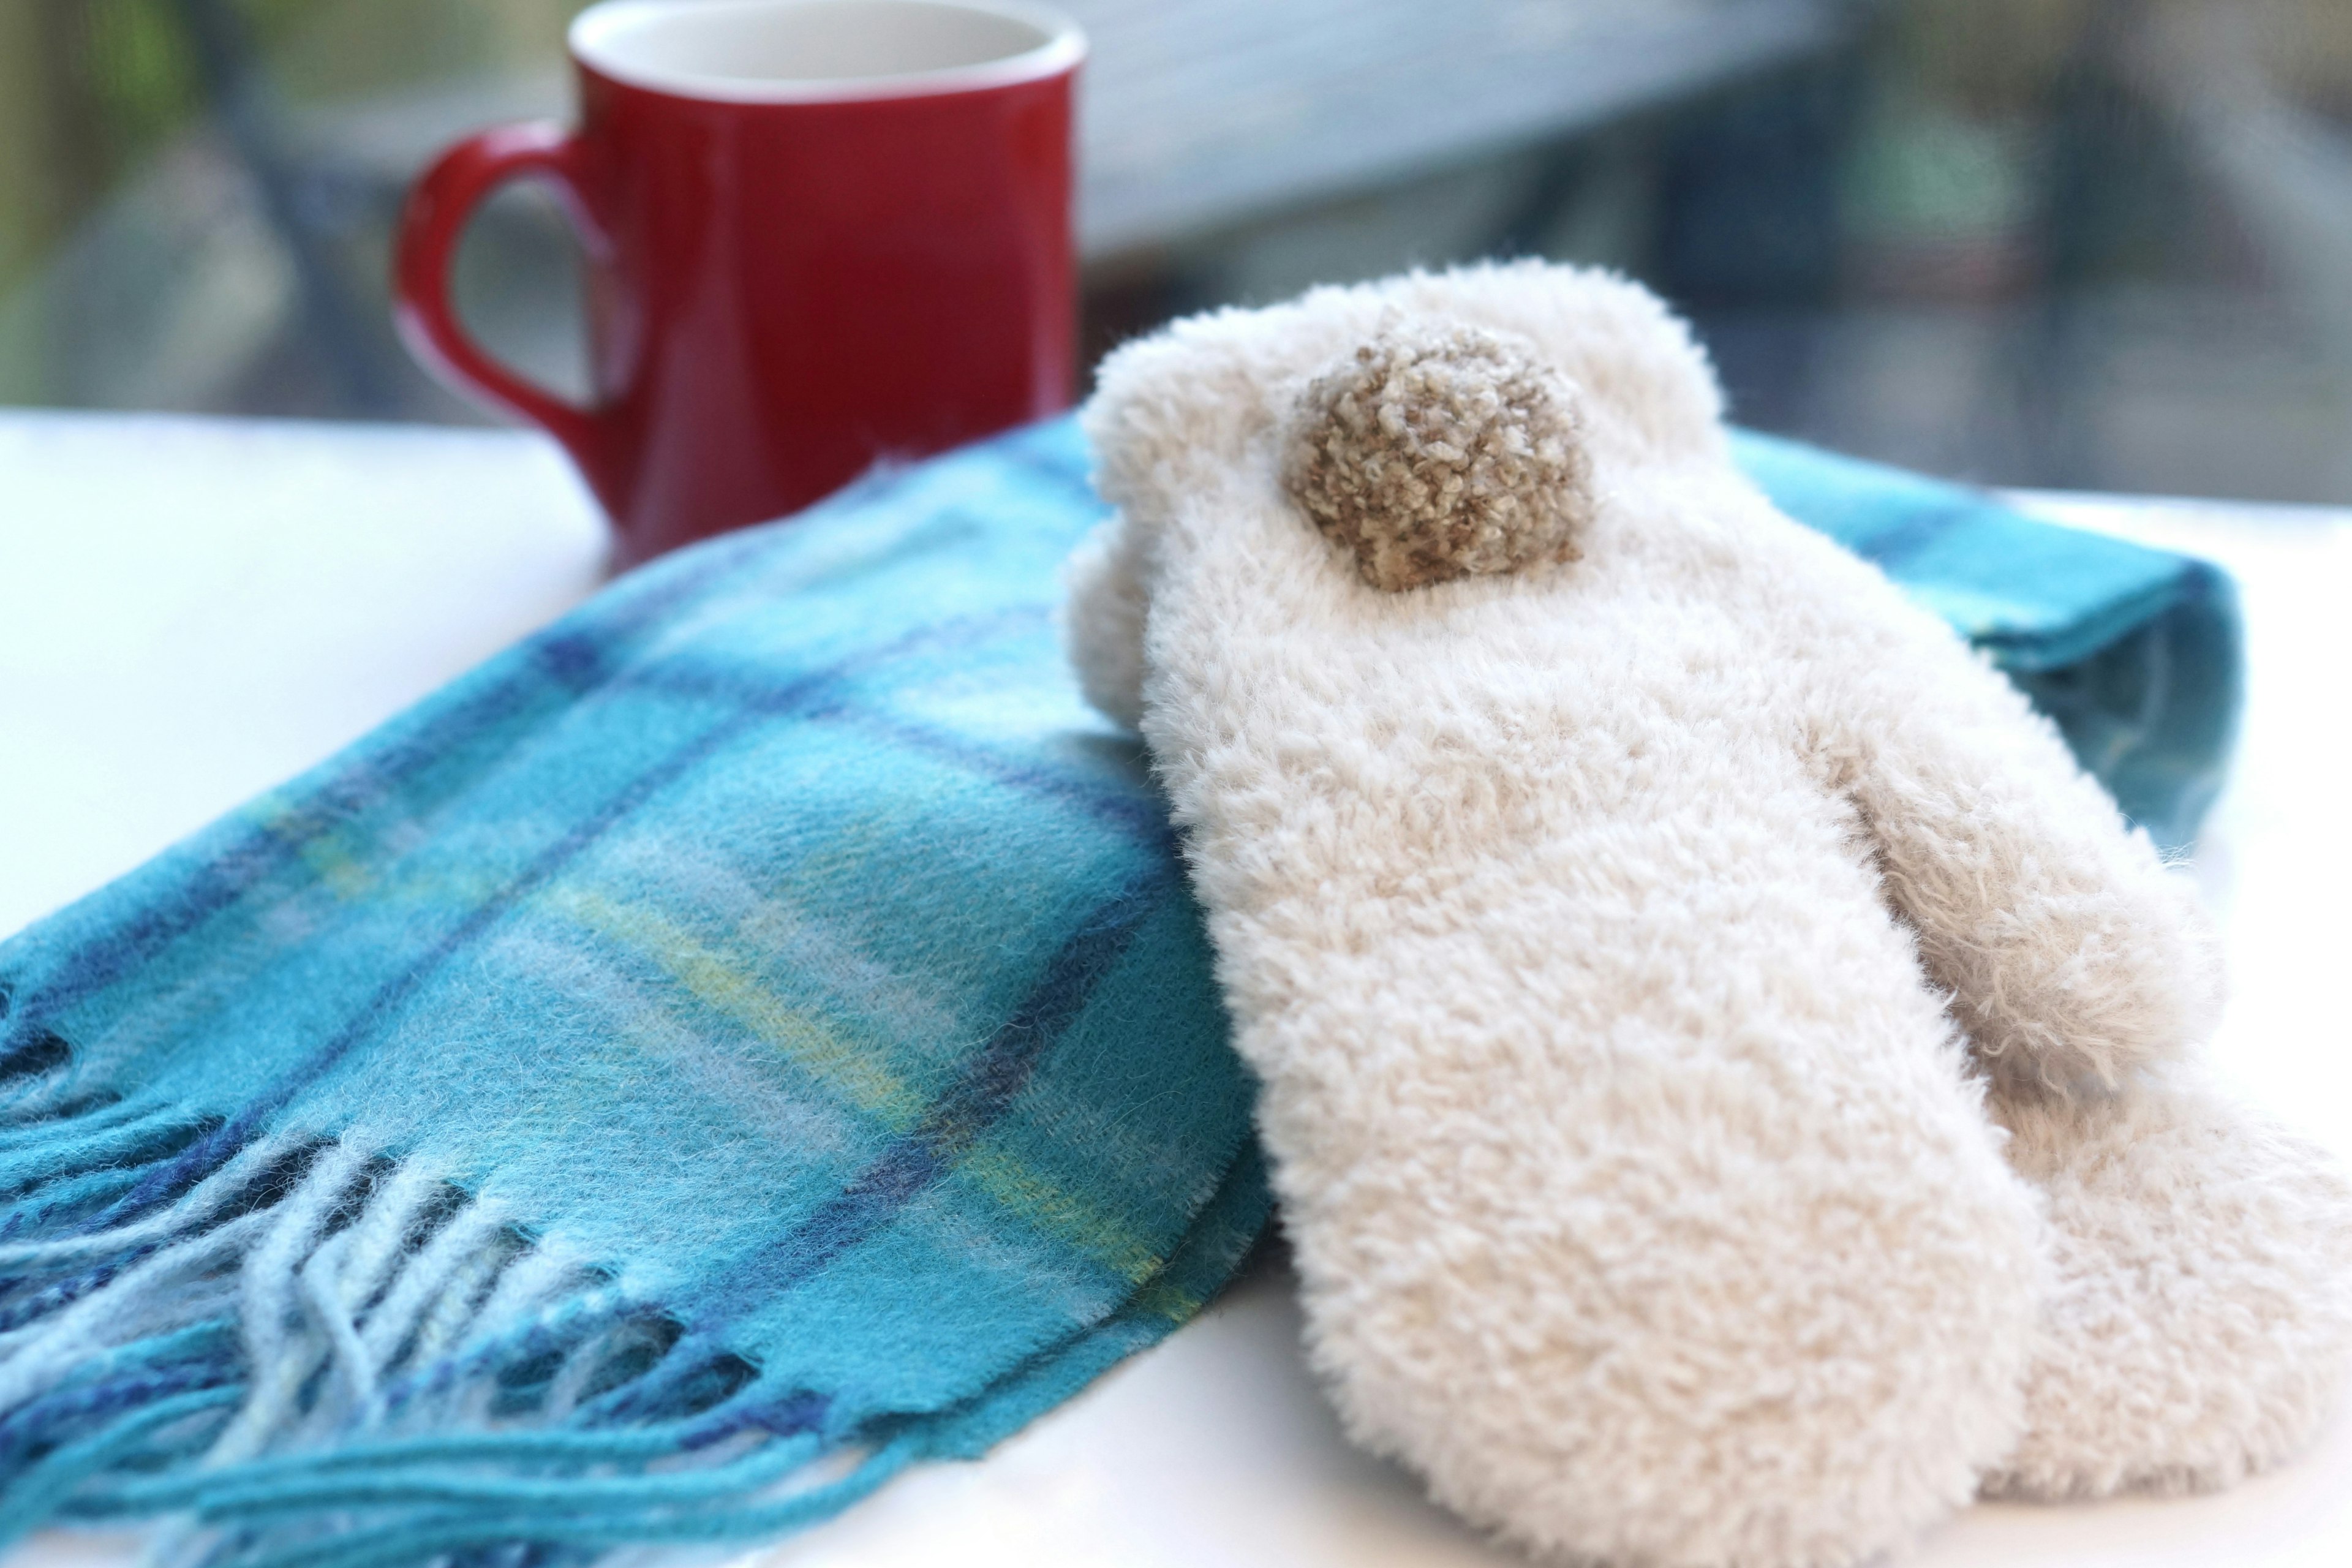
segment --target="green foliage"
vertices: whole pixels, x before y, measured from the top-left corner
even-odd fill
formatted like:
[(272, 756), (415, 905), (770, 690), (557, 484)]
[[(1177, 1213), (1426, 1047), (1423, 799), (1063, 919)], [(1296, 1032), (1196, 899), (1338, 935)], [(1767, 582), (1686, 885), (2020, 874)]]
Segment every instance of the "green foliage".
[(289, 100), (315, 103), (364, 98), (409, 87), (540, 65), (552, 67), (562, 58), (562, 29), (583, 0), (246, 0), (243, 10), (276, 88)]
[(180, 127), (201, 108), (203, 94), (180, 22), (169, 0), (80, 0), (81, 25), (68, 46), (68, 67), (79, 79), (58, 83), (60, 93), (82, 98), (83, 104), (58, 106), (68, 113), (79, 109), (100, 167), (87, 172), (109, 179)]

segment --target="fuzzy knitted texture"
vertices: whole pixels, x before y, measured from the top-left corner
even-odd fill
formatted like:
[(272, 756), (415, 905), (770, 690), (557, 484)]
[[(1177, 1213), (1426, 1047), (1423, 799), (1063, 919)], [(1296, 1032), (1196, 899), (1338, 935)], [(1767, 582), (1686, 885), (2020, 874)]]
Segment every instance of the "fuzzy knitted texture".
[(1881, 569), (1910, 598), (1970, 640), (2057, 726), (2077, 758), (2111, 793), (2128, 818), (2168, 854), (2185, 850), (2222, 784), (2243, 697), (2242, 640), (2234, 584), (2211, 564), (2033, 520), (1980, 490), (1753, 432), (1733, 430), (1730, 448), (1742, 471), (1787, 515), (1830, 537)]
[[(1066, 420), (863, 486), (784, 528), (741, 534), (655, 565), (334, 760), (0, 952), (0, 1534), (55, 1519), (192, 1518), (163, 1555), (351, 1566), (458, 1559), (573, 1560), (614, 1542), (751, 1536), (824, 1517), (919, 1456), (973, 1453), (1185, 1317), (1223, 1279), (1265, 1209), (1243, 1125), (1247, 1098), (1137, 748), (1080, 709), (1044, 625), (1062, 552), (1103, 514)], [(2177, 829), (2210, 793), (2229, 693), (2180, 679), (2235, 649), (2225, 583), (2198, 563), (2029, 521), (1960, 490), (1812, 450), (1743, 437), (1739, 459), (1797, 514), (1865, 555), (2042, 691), (2086, 761)], [(2051, 1358), (2113, 1331), (2164, 1228), (2138, 1251), (2084, 1248)], [(2288, 1297), (2301, 1200), (2251, 1186), (2204, 1211), (2239, 1268), (2267, 1258)], [(2146, 1332), (2127, 1379), (2183, 1432), (2228, 1432), (2198, 1415), (2196, 1366)], [(2283, 1336), (2271, 1366), (2284, 1427), (2325, 1385), (2317, 1337)], [(2168, 1298), (2199, 1322), (2232, 1309), (2177, 1268)], [(2090, 1384), (2048, 1405), (2053, 1431), (2109, 1396)], [(2219, 1479), (2231, 1455), (2179, 1449), (2184, 1478)], [(2248, 1344), (2284, 1319), (2230, 1317)], [(2117, 1190), (2084, 1163), (2082, 1203)], [(2020, 1452), (2036, 1484), (2074, 1486)]]
[(1191, 1316), (1229, 1274), (1265, 1215), (1245, 1075), (1229, 1049), (1200, 927), (1136, 746), (1085, 710), (1050, 629), (1059, 558), (1098, 512), (1066, 425), (873, 481), (788, 525), (730, 536), (664, 561), (142, 869), (0, 947), (0, 1538), (43, 1523), (178, 1516), (166, 1560), (341, 1568), (457, 1561), (564, 1562), (621, 1543), (743, 1538), (824, 1518), (916, 1458), (973, 1454)]
[(1574, 531), (1591, 507), (1589, 479), (1570, 391), (1517, 349), (1487, 332), (1455, 327), (1439, 331), (1386, 331), (1308, 385), (1294, 415), (1284, 479), (1293, 496), (1327, 535), (1350, 548), (1364, 582), (1398, 592), (1467, 574), (1507, 572), (1528, 563), (1575, 558)]
[[(1903, 1544), (1984, 1487), (2045, 1497), (2221, 1483), (2292, 1454), (2332, 1401), (2347, 1341), (2347, 1192), (2323, 1158), (2200, 1087), (2181, 1060), (2218, 1012), (2217, 948), (2191, 894), (2015, 689), (1869, 564), (1778, 513), (1734, 466), (1706, 363), (1654, 299), (1609, 277), (1526, 263), (1313, 292), (1293, 305), (1194, 319), (1113, 356), (1086, 416), (1116, 518), (1074, 559), (1070, 641), (1091, 697), (1139, 722), (1185, 837), (1240, 1049), (1265, 1080), (1258, 1118), (1303, 1280), (1310, 1352), (1351, 1435), (1416, 1467), (1441, 1500), (1530, 1546), (1615, 1563), (1777, 1568), (1854, 1563)], [(1383, 593), (1302, 511), (1283, 483), (1290, 422), (1304, 387), (1397, 323), (1518, 341), (1575, 393), (1595, 499), (1576, 560)]]

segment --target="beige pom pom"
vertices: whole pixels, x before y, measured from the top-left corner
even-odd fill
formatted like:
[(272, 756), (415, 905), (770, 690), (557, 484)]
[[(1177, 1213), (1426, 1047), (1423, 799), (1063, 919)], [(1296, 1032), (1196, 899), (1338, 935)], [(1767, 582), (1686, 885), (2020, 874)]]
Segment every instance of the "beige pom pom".
[(1571, 390), (1559, 379), (1494, 335), (1469, 327), (1387, 330), (1308, 386), (1294, 413), (1283, 478), (1288, 490), (1327, 536), (1351, 548), (1363, 580), (1383, 590), (1401, 591), (1470, 574), (1510, 572), (1529, 563), (1576, 559), (1575, 534), (1591, 511), (1591, 479)]

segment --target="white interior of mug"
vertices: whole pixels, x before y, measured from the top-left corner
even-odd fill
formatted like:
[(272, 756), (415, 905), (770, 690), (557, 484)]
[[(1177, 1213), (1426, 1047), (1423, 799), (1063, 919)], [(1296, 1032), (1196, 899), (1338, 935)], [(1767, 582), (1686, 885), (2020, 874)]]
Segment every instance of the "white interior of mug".
[(950, 0), (611, 0), (583, 12), (570, 28), (571, 48), (579, 60), (615, 80), (680, 96), (751, 102), (822, 101), (971, 89), (1052, 76), (1079, 59), (1085, 46), (1076, 24), (1054, 12), (1021, 4)]

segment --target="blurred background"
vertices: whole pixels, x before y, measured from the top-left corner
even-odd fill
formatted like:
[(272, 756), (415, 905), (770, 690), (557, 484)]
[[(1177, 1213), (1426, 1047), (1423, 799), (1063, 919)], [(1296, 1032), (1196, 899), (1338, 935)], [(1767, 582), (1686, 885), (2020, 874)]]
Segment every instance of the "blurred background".
[[(1745, 423), (1947, 474), (2008, 484), (2352, 503), (2352, 0), (1064, 0), (1095, 42), (1084, 89), (1082, 216), (1089, 354), (1177, 312), (1479, 255), (1538, 255), (1610, 264), (1647, 280), (1697, 321)], [(0, 402), (458, 422), (489, 417), (431, 384), (393, 339), (387, 311), (388, 234), (407, 181), (449, 139), (496, 121), (569, 112), (562, 35), (577, 0), (0, 0)], [(521, 186), (485, 210), (458, 262), (460, 304), (491, 346), (560, 390), (583, 385), (577, 253), (551, 199)]]

